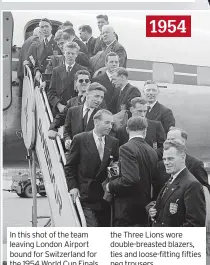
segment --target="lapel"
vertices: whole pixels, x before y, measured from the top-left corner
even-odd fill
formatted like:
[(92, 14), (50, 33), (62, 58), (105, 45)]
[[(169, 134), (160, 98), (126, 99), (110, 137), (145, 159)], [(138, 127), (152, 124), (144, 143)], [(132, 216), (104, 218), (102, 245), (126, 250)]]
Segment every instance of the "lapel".
[(160, 103), (158, 102), (156, 102), (156, 103), (153, 107), (150, 112), (148, 112), (146, 116), (148, 119), (155, 120), (156, 117), (158, 116), (159, 112)]
[(91, 155), (91, 157), (95, 160), (96, 158), (96, 163), (97, 161), (100, 165), (101, 162), (98, 151), (95, 141), (93, 137), (93, 131), (89, 131), (86, 138), (85, 139), (85, 144), (87, 149)]
[(111, 154), (112, 150), (112, 142), (110, 137), (109, 136), (105, 136), (105, 145), (104, 150), (103, 161), (102, 159), (101, 164), (98, 172), (96, 176), (96, 177), (100, 175), (100, 174), (104, 169), (107, 165), (107, 163)]
[(95, 113), (100, 109), (94, 109), (89, 118), (85, 131), (89, 131), (93, 130), (94, 126), (93, 115), (94, 117)]
[(38, 57), (41, 63), (42, 62), (49, 56), (47, 55), (51, 55), (53, 54), (54, 44), (54, 40), (53, 35), (47, 45), (44, 44), (44, 39), (39, 46), (40, 46), (39, 49), (39, 57)]
[(159, 212), (162, 208), (163, 208), (168, 200), (172, 195), (181, 185), (181, 183), (180, 183), (184, 177), (185, 173), (186, 175), (186, 167), (176, 178), (170, 186), (168, 190), (165, 193), (162, 199), (161, 198), (163, 192), (167, 183), (165, 184), (163, 188), (162, 188), (157, 200), (159, 202), (157, 206)]
[(122, 92), (120, 93), (117, 104), (117, 108), (119, 108), (123, 101), (123, 100), (127, 94), (130, 86), (129, 82), (124, 88)]
[(39, 58), (39, 61), (42, 62), (43, 60), (44, 55), (45, 57), (45, 47), (44, 40), (40, 41), (42, 42), (37, 46), (37, 58)]
[(83, 105), (79, 105), (81, 106), (78, 106), (77, 111), (75, 114), (75, 119), (74, 117), (75, 121), (75, 126), (77, 127), (77, 131), (82, 132), (84, 131), (83, 120)]
[(153, 136), (155, 133), (154, 134), (155, 130), (155, 129), (151, 127), (153, 127), (151, 122), (149, 122), (151, 121), (147, 119), (148, 123), (148, 126), (145, 139), (146, 142), (151, 142), (152, 140), (152, 143), (154, 139), (155, 140)]
[(63, 83), (65, 79), (66, 81), (67, 75), (66, 69), (65, 62), (63, 65), (62, 63), (58, 69), (58, 72), (61, 80)]
[(95, 141), (93, 137), (93, 131), (89, 131), (85, 140), (85, 143), (86, 147), (91, 155), (91, 157), (100, 165), (97, 175), (96, 173), (96, 178), (97, 178), (107, 165), (107, 163), (111, 154), (112, 150), (112, 142), (110, 137), (109, 136), (105, 136), (105, 140), (104, 153), (103, 159), (101, 162), (99, 155), (97, 147)]

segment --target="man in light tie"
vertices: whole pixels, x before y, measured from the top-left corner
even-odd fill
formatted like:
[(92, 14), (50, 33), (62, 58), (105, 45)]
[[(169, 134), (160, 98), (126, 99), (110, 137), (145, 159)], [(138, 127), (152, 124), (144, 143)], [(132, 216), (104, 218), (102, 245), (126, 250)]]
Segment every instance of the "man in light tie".
[(77, 196), (79, 196), (83, 208), (84, 214), (86, 218), (87, 226), (109, 226), (110, 222), (110, 207), (108, 203), (103, 200), (104, 192), (102, 184), (107, 177), (107, 168), (111, 161), (111, 156), (113, 161), (118, 161), (118, 153), (119, 149), (118, 140), (110, 136), (109, 136), (113, 123), (113, 117), (112, 113), (105, 109), (101, 109), (93, 116), (94, 123), (94, 127), (93, 131), (80, 133), (73, 138), (65, 167), (65, 172), (68, 188), (69, 191), (75, 201)]

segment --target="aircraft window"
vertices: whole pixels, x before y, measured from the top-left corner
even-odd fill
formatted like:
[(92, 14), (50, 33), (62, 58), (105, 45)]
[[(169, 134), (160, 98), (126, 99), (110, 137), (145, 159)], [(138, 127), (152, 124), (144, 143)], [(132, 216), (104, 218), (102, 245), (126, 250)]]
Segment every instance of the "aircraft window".
[(174, 68), (172, 64), (164, 63), (155, 62), (154, 64), (153, 62), (153, 79), (155, 82), (166, 83), (173, 83), (174, 77)]
[(203, 86), (210, 86), (210, 67), (202, 67), (198, 66), (197, 69), (197, 81), (198, 85)]

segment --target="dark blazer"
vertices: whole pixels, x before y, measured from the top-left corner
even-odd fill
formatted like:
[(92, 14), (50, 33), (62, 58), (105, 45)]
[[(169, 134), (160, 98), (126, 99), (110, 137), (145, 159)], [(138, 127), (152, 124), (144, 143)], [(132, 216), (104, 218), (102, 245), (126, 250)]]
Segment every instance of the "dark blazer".
[(73, 139), (73, 137), (77, 134), (85, 131), (87, 132), (93, 130), (94, 126), (93, 115), (100, 109), (94, 109), (88, 121), (86, 128), (84, 128), (83, 119), (83, 105), (79, 105), (81, 106), (76, 106), (68, 109), (68, 110), (65, 121), (64, 130), (64, 141), (68, 139)]
[[(156, 150), (159, 160), (163, 159), (162, 158), (163, 150), (163, 142), (165, 141), (166, 135), (165, 137), (165, 132), (163, 128), (161, 123), (159, 121), (155, 121), (147, 120), (148, 122), (148, 126), (146, 135), (145, 140), (152, 148)], [(118, 130), (116, 133), (116, 137), (119, 141), (119, 144), (120, 146), (124, 144), (129, 141), (129, 136), (126, 130), (126, 125), (125, 125), (119, 129)]]
[(31, 46), (31, 49), (29, 50), (28, 61), (31, 62), (31, 67), (33, 63), (30, 56), (32, 56), (35, 62), (35, 65), (33, 65), (33, 68), (36, 70), (34, 71), (38, 70), (42, 73), (44, 73), (49, 62), (49, 56), (51, 56), (53, 55), (53, 51), (55, 51), (55, 50), (59, 52), (59, 54), (63, 54), (62, 53), (58, 47), (57, 44), (54, 39), (54, 37), (53, 35), (47, 45), (45, 45), (44, 40), (40, 43), (41, 44)]
[[(187, 168), (190, 172), (190, 173), (194, 175), (194, 176), (202, 185), (207, 187), (209, 190), (210, 192), (210, 186), (208, 183), (208, 175), (204, 167), (204, 166), (203, 162), (188, 154), (186, 154), (186, 159), (185, 163)], [(163, 161), (159, 161), (158, 164), (158, 173), (159, 171), (158, 181), (157, 185), (154, 190), (154, 198), (158, 198), (157, 197), (160, 191), (170, 177), (170, 175), (166, 173), (166, 170)]]
[(147, 112), (146, 117), (150, 120), (156, 120), (161, 122), (166, 133), (166, 135), (168, 131), (171, 126), (175, 126), (175, 119), (171, 110), (158, 102), (156, 102), (156, 103), (153, 107), (150, 112)]
[(104, 182), (107, 177), (107, 167), (110, 162), (110, 156), (113, 156), (114, 161), (118, 160), (119, 152), (118, 140), (110, 136), (105, 136), (105, 144), (103, 160), (101, 162), (98, 152), (93, 136), (93, 131), (89, 132), (84, 132), (76, 135), (73, 139), (64, 169), (65, 169), (65, 175), (67, 180), (68, 190), (70, 190), (74, 188), (78, 188), (80, 192), (80, 199), (83, 206), (87, 205), (89, 207), (94, 209), (98, 208), (99, 210), (103, 198), (104, 192), (102, 187), (102, 183)]
[(91, 81), (96, 82), (97, 82), (104, 86), (107, 90), (104, 97), (106, 103), (107, 109), (113, 113), (114, 114), (118, 111), (116, 110), (117, 102), (119, 96), (120, 90), (119, 88), (115, 88), (107, 75), (106, 71), (105, 73), (98, 76), (92, 79), (94, 80)]
[(53, 69), (52, 77), (51, 78), (50, 87), (48, 93), (48, 98), (49, 102), (53, 108), (54, 113), (58, 112), (57, 105), (59, 101), (62, 105), (66, 105), (68, 100), (77, 95), (77, 93), (74, 89), (74, 77), (75, 73), (79, 70), (86, 69), (86, 68), (82, 66), (75, 63), (69, 75), (66, 71), (66, 68), (65, 64), (61, 64), (61, 65)]
[(156, 202), (156, 206), (157, 214), (155, 218), (156, 222), (153, 222), (153, 226), (178, 227), (201, 227), (205, 226), (206, 214), (206, 210), (205, 199), (203, 190), (202, 186), (195, 177), (191, 174), (186, 167), (176, 178), (169, 187), (162, 199), (161, 197), (164, 190), (165, 186), (164, 186), (159, 195)]
[(125, 226), (134, 225), (138, 224), (142, 226), (148, 226), (148, 219), (145, 207), (151, 200), (151, 185), (153, 180), (156, 176), (156, 166), (158, 159), (155, 150), (146, 143), (143, 138), (135, 137), (128, 141), (127, 143), (120, 147), (119, 157), (120, 165), (120, 176), (114, 180), (109, 183), (109, 189), (111, 193), (115, 195), (115, 221), (116, 225)]
[(86, 45), (88, 52), (88, 56), (90, 57), (94, 55), (94, 51), (96, 42), (96, 38), (92, 37), (91, 37), (86, 44)]
[(121, 111), (121, 106), (126, 109), (129, 110), (130, 108), (130, 103), (133, 98), (137, 97), (141, 97), (141, 93), (138, 88), (134, 86), (129, 83), (124, 87), (124, 88), (122, 92), (121, 91), (117, 101), (117, 107), (116, 105), (117, 112)]

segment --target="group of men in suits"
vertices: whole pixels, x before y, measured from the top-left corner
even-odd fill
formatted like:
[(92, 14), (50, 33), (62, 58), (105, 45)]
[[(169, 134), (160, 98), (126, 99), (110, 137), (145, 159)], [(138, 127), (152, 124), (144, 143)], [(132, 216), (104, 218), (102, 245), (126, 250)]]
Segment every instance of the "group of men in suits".
[[(113, 195), (114, 212), (112, 226), (148, 226), (148, 216), (150, 216), (153, 226), (205, 226), (205, 201), (202, 189), (202, 184), (209, 189), (207, 174), (201, 162), (187, 154), (185, 150), (186, 134), (175, 127), (175, 119), (171, 110), (158, 102), (159, 87), (152, 81), (145, 82), (142, 96), (139, 89), (129, 83), (126, 67), (127, 55), (125, 49), (118, 41), (118, 37), (109, 23), (106, 15), (97, 16), (98, 25), (101, 35), (96, 39), (92, 37), (92, 28), (88, 25), (83, 25), (79, 28), (81, 40), (76, 36), (72, 25), (68, 25), (58, 30), (54, 38), (51, 33), (52, 29), (51, 21), (42, 18), (39, 25), (43, 39), (40, 43), (32, 46), (28, 59), (33, 67), (36, 79), (40, 79), (41, 73), (51, 74), (48, 92), (48, 98), (55, 118), (49, 129), (49, 139), (55, 139), (58, 134), (58, 128), (64, 125), (64, 145), (68, 153), (65, 168), (68, 189), (74, 200), (79, 195), (88, 226), (110, 226), (110, 205), (104, 198), (105, 193)], [(107, 167), (114, 165), (114, 161), (119, 161), (119, 176), (107, 181)], [(117, 128), (113, 126), (119, 113), (126, 113), (129, 120)], [(88, 57), (89, 68), (85, 64)], [(171, 173), (174, 177), (171, 183)]]

